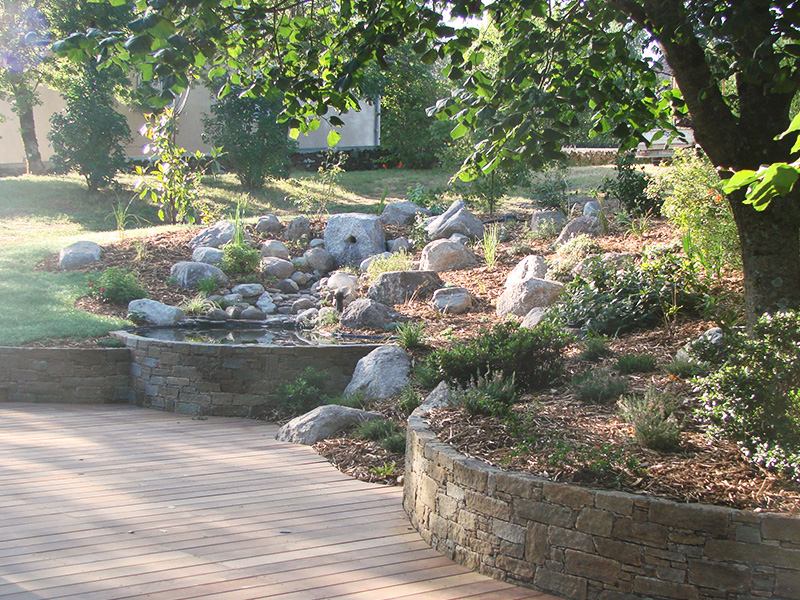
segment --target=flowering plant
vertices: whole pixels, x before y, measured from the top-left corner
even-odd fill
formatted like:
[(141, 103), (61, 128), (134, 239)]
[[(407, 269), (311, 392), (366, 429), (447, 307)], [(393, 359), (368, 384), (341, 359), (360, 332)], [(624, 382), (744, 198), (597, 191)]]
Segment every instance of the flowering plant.
[(111, 267), (98, 276), (92, 276), (87, 280), (88, 295), (104, 302), (115, 304), (126, 304), (132, 300), (147, 297), (147, 292), (139, 283), (133, 274), (123, 269)]

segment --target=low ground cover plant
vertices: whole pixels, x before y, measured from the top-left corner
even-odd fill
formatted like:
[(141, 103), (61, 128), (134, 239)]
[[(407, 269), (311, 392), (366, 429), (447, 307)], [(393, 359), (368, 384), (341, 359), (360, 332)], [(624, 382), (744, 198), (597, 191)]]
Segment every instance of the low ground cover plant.
[(676, 450), (680, 444), (681, 425), (675, 415), (676, 400), (670, 396), (651, 386), (645, 392), (643, 396), (633, 395), (623, 397), (620, 401), (620, 415), (633, 426), (633, 432), (635, 440), (644, 447), (654, 450), (667, 452)]
[(119, 305), (125, 305), (133, 300), (147, 297), (147, 291), (140, 284), (133, 273), (122, 268), (111, 267), (98, 276), (91, 276), (87, 283), (89, 295), (102, 301)]

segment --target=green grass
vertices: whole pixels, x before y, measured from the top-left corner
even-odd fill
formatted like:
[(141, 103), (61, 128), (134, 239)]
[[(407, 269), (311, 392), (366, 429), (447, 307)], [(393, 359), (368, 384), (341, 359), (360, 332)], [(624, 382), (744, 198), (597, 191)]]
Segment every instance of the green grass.
[[(50, 273), (33, 269), (38, 263), (68, 244), (78, 240), (89, 240), (104, 244), (119, 239), (112, 208), (119, 203), (126, 204), (134, 195), (135, 176), (122, 174), (112, 189), (90, 195), (81, 176), (0, 177), (0, 296), (3, 300), (3, 318), (0, 322), (0, 345), (18, 345), (43, 339), (99, 337), (130, 322), (90, 314), (74, 308), (75, 300), (84, 295), (86, 275), (75, 273)], [(448, 202), (460, 197), (464, 185), (449, 186), (451, 173), (443, 170), (417, 171), (405, 169), (382, 170), (343, 173), (333, 192), (328, 208), (329, 212), (378, 212), (382, 195), (386, 190), (386, 202), (404, 199), (408, 188), (420, 184), (433, 191), (447, 190), (441, 200)], [(298, 215), (298, 208), (285, 197), (320, 188), (316, 173), (294, 172), (290, 178), (269, 182), (263, 191), (248, 195), (246, 222), (254, 222), (261, 214), (272, 213), (284, 219)], [(233, 218), (238, 200), (245, 196), (233, 175), (203, 178), (201, 193), (215, 215), (221, 218)], [(128, 237), (146, 236), (170, 229), (158, 221), (156, 207), (136, 197), (128, 210), (138, 218), (130, 222), (124, 234)], [(583, 186), (598, 186), (609, 166), (570, 169), (569, 178)], [(524, 188), (512, 193), (506, 209), (530, 208), (529, 196)]]

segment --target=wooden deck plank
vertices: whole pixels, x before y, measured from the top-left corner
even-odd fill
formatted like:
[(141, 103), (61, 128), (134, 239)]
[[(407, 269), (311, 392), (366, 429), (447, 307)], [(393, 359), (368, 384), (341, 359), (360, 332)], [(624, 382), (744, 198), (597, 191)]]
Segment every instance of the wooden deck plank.
[(430, 549), (411, 528), (401, 508), (401, 489), (365, 484), (342, 475), (308, 448), (275, 442), (275, 426), (255, 421), (217, 418), (200, 419), (122, 406), (26, 405), (3, 402), (0, 406), (0, 598), (11, 600), (114, 600), (146, 598), (153, 600), (253, 600), (270, 597), (279, 600), (388, 600), (405, 598), (423, 600), (487, 600), (558, 599), (469, 572)]

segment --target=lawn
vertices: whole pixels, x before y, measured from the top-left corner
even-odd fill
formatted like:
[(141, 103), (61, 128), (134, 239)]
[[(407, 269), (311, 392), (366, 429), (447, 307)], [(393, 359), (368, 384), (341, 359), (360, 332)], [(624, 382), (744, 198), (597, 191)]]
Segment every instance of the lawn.
[[(124, 236), (132, 237), (147, 236), (170, 228), (158, 221), (156, 207), (138, 198), (134, 191), (135, 177), (122, 174), (114, 187), (99, 193), (89, 194), (80, 176), (0, 177), (0, 295), (3, 299), (4, 318), (0, 324), (0, 345), (20, 345), (43, 340), (98, 337), (114, 329), (127, 325), (128, 321), (91, 314), (75, 308), (75, 303), (86, 291), (86, 274), (49, 272), (36, 266), (62, 248), (76, 240), (89, 240), (104, 244)], [(327, 212), (359, 212), (378, 213), (384, 192), (386, 202), (405, 199), (407, 190), (419, 185), (439, 194), (442, 201), (447, 202), (462, 196), (463, 184), (449, 185), (451, 173), (443, 170), (418, 171), (404, 169), (382, 169), (373, 171), (344, 172), (331, 188)], [(289, 178), (271, 181), (258, 193), (244, 194), (234, 176), (204, 177), (201, 194), (213, 218), (231, 218), (239, 200), (246, 199), (245, 220), (252, 222), (260, 215), (271, 212), (284, 219), (300, 213), (292, 198), (324, 189), (316, 173), (294, 172)], [(604, 177), (613, 174), (613, 166), (571, 168), (568, 174), (570, 191), (587, 193), (598, 186)], [(530, 188), (522, 187), (511, 189), (503, 209), (508, 211), (530, 206)], [(118, 228), (113, 208), (128, 206), (124, 231)]]

